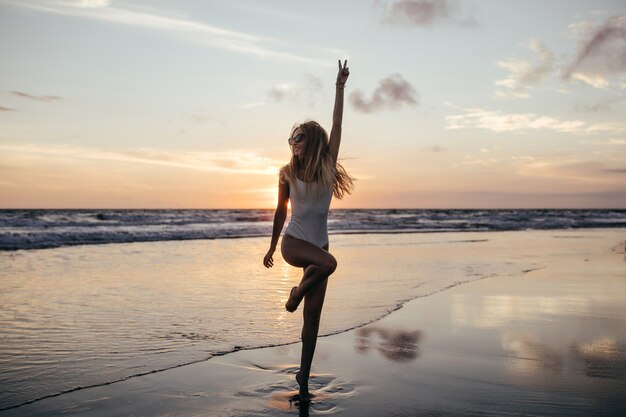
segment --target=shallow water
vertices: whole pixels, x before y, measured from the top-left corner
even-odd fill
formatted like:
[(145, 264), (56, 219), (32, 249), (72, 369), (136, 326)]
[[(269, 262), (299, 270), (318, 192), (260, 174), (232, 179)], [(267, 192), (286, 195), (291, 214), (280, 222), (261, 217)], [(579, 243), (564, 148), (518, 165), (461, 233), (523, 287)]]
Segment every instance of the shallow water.
[[(401, 295), (423, 296), (384, 318), (354, 331), (319, 340), (311, 386), (315, 395), (310, 414), (375, 416), (388, 415), (436, 415), (621, 416), (625, 406), (623, 394), (626, 384), (626, 352), (624, 271), (624, 234), (618, 230), (577, 231), (450, 234), (427, 236), (371, 236), (372, 241), (353, 236), (335, 237), (332, 248), (342, 265), (332, 281), (322, 326), (327, 330), (362, 300), (369, 302), (400, 294), (401, 282), (420, 282)], [(0, 413), (4, 416), (47, 416), (68, 415), (109, 416), (294, 415), (300, 411), (291, 400), (297, 387), (292, 377), (298, 366), (299, 344), (230, 354), (195, 364), (86, 390), (81, 390)], [(275, 280), (278, 271), (265, 271), (260, 276)], [(445, 282), (455, 289), (441, 292)], [(274, 324), (267, 320), (264, 327), (270, 330)], [(480, 282), (461, 285), (467, 279)], [(298, 328), (300, 318), (292, 316)], [(265, 249), (261, 239), (256, 246)], [(343, 308), (349, 300), (353, 307)], [(381, 306), (371, 304), (372, 311)]]
[[(300, 313), (288, 314), (283, 307), (290, 288), (301, 278), (301, 270), (288, 266), (277, 253), (274, 268), (267, 270), (260, 264), (268, 244), (268, 238), (115, 244), (0, 253), (0, 306), (0, 364), (0, 409), (73, 389), (101, 384), (206, 359), (214, 355), (243, 349), (298, 341), (301, 324)], [(499, 243), (480, 238), (480, 234), (448, 233), (442, 234), (370, 235), (338, 235), (331, 238), (331, 250), (340, 264), (329, 284), (321, 332), (327, 334), (339, 332), (382, 317), (407, 300), (469, 281), (495, 276), (519, 275), (542, 266), (534, 260), (509, 253)], [(490, 259), (473, 259), (471, 245), (487, 246), (493, 255)], [(443, 246), (455, 254), (453, 261), (430, 255)]]

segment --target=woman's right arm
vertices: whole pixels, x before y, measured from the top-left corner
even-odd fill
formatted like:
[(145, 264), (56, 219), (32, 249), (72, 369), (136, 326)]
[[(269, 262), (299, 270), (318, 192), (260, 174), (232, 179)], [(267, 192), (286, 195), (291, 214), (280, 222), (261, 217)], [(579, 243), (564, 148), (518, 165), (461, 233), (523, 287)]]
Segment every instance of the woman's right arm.
[(287, 210), (289, 198), (289, 184), (286, 182), (282, 184), (279, 180), (278, 191), (278, 202), (274, 217), (273, 230), (270, 247), (263, 261), (263, 265), (267, 268), (273, 267), (273, 255), (276, 249), (279, 237), (285, 222), (287, 214)]
[(344, 88), (349, 75), (349, 70), (347, 66), (347, 59), (342, 66), (340, 59), (338, 62), (339, 69), (337, 77), (335, 101), (333, 113), (333, 120), (329, 140), (329, 153), (334, 164), (337, 163), (342, 132), (343, 105), (344, 99)]

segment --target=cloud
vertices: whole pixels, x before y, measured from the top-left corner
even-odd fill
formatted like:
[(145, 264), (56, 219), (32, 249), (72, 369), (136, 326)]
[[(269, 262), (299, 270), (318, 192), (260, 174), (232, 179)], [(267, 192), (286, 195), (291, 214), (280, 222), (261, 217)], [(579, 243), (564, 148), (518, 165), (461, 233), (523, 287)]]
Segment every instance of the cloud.
[(626, 139), (610, 139), (608, 140), (609, 144), (616, 145), (626, 145)]
[(54, 101), (61, 100), (61, 97), (52, 95), (38, 96), (32, 95), (27, 93), (16, 91), (11, 91), (12, 94), (21, 97), (44, 102), (49, 102)]
[(609, 76), (626, 73), (626, 14), (610, 17), (600, 26), (594, 27), (587, 21), (581, 22), (577, 25), (570, 25), (570, 29), (579, 39), (579, 49), (576, 57), (563, 72), (563, 78), (580, 80), (596, 88), (606, 88), (610, 83)]
[(303, 81), (297, 84), (284, 83), (271, 85), (267, 93), (267, 95), (270, 101), (278, 102), (286, 100), (296, 100), (300, 98), (304, 98), (310, 106), (314, 105), (318, 95), (323, 91), (323, 84), (320, 77), (310, 74), (305, 74)]
[(592, 184), (623, 185), (623, 175), (626, 171), (623, 167), (626, 161), (617, 160), (612, 162), (582, 159), (581, 157), (574, 155), (537, 155), (535, 156), (524, 156), (512, 157), (513, 164), (516, 168), (518, 174), (526, 176), (532, 176), (573, 180)]
[(0, 150), (5, 161), (15, 157), (28, 156), (29, 160), (38, 156), (47, 158), (54, 157), (84, 160), (97, 160), (158, 165), (208, 172), (218, 172), (238, 174), (275, 175), (283, 162), (257, 155), (255, 152), (245, 151), (213, 152), (209, 151), (192, 151), (173, 149), (104, 149), (80, 147), (27, 144), (0, 144)]
[(584, 43), (592, 34), (595, 30), (597, 23), (594, 19), (590, 18), (584, 18), (586, 19), (579, 20), (569, 24), (566, 33), (570, 37), (576, 40), (580, 44)]
[(284, 100), (291, 95), (294, 95), (296, 90), (294, 86), (290, 84), (275, 84), (270, 87), (268, 91), (268, 96), (270, 100), (277, 102)]
[[(112, 5), (110, 1), (103, 0), (61, 1), (53, 1), (43, 2), (32, 0), (6, 0), (6, 4), (41, 12), (103, 21), (135, 27), (174, 33), (184, 40), (190, 40), (197, 43), (242, 54), (253, 55), (263, 59), (273, 59), (281, 61), (296, 62), (325, 66), (332, 66), (335, 54), (330, 54), (328, 49), (316, 48), (328, 55), (328, 59), (320, 59), (282, 50), (276, 50), (279, 46), (284, 47), (289, 44), (283, 40), (276, 39), (224, 28), (191, 19), (168, 10), (149, 9), (144, 7), (139, 10), (132, 9), (127, 6)], [(299, 45), (291, 45), (294, 50), (301, 51)], [(342, 55), (348, 55), (344, 50)]]
[(77, 4), (78, 6), (88, 8), (94, 8), (105, 7), (110, 6), (111, 2), (110, 0), (79, 0)]
[[(511, 58), (496, 62), (499, 67), (509, 71), (509, 75), (503, 79), (494, 82), (497, 87), (495, 96), (501, 98), (524, 98), (529, 96), (529, 92), (539, 83), (554, 74), (558, 74), (563, 79), (567, 81), (578, 80), (597, 88), (607, 88), (611, 83), (610, 77), (618, 77), (614, 81), (618, 87), (623, 89), (626, 85), (626, 80), (623, 76), (626, 71), (626, 14), (607, 18), (601, 25), (591, 19), (586, 19), (571, 23), (568, 27), (568, 33), (571, 38), (575, 39), (578, 45), (578, 51), (568, 64), (556, 66), (554, 53), (540, 39), (532, 39), (524, 46), (536, 54), (537, 58), (533, 60)], [(597, 106), (582, 106), (577, 110), (588, 111), (600, 111), (608, 109), (610, 103)]]
[(376, 0), (373, 5), (383, 9), (381, 20), (383, 24), (395, 26), (404, 26), (423, 27), (432, 26), (438, 23), (452, 23), (460, 26), (469, 27), (477, 26), (476, 20), (471, 17), (463, 17), (461, 12), (457, 4), (454, 0), (398, 0), (389, 5), (385, 2), (381, 0)]
[(0, 111), (4, 112), (9, 111), (17, 111), (17, 109), (11, 108), (0, 106)]
[(358, 90), (353, 92), (350, 96), (350, 101), (355, 109), (364, 113), (369, 113), (388, 108), (394, 109), (404, 105), (417, 106), (419, 97), (417, 92), (412, 85), (398, 74), (393, 74), (381, 80), (369, 100), (364, 97), (364, 93)]
[(508, 132), (542, 130), (566, 133), (621, 133), (626, 132), (626, 123), (589, 123), (579, 120), (567, 120), (563, 121), (552, 117), (537, 115), (533, 113), (504, 113), (500, 111), (493, 111), (480, 108), (459, 108), (449, 104), (448, 106), (461, 110), (464, 114), (446, 116), (447, 129), (484, 129), (496, 132)]
[(538, 60), (535, 62), (513, 58), (497, 62), (498, 66), (510, 72), (507, 78), (495, 82), (496, 86), (505, 88), (496, 90), (496, 96), (505, 98), (512, 97), (528, 97), (531, 89), (538, 83), (549, 76), (554, 71), (554, 54), (541, 40), (533, 39), (528, 42), (526, 47), (537, 54)]
[(603, 112), (611, 110), (615, 104), (620, 104), (626, 100), (622, 98), (613, 98), (611, 99), (607, 99), (599, 102), (595, 104), (588, 105), (584, 104), (580, 105), (575, 105), (574, 109), (581, 112), (592, 113)]
[(597, 145), (626, 145), (626, 139), (621, 139), (611, 138), (605, 141), (582, 141), (582, 143)]
[(472, 165), (487, 166), (496, 164), (500, 162), (500, 160), (495, 158), (481, 159), (477, 159), (469, 155), (465, 155), (462, 161), (452, 164), (452, 168), (453, 167), (468, 165)]

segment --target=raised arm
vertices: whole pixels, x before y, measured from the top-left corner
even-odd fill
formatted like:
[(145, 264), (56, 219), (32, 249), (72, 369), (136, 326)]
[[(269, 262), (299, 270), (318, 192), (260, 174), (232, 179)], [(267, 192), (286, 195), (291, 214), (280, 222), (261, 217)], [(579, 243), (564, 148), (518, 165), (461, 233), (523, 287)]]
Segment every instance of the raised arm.
[(333, 115), (333, 121), (329, 141), (329, 152), (334, 164), (337, 162), (341, 139), (344, 95), (345, 84), (349, 75), (349, 70), (347, 66), (347, 60), (345, 60), (343, 65), (343, 67), (339, 59), (338, 64), (339, 69), (337, 77), (335, 101)]
[(274, 217), (273, 230), (270, 247), (263, 260), (263, 265), (267, 268), (273, 267), (273, 255), (276, 249), (279, 237), (285, 222), (287, 214), (289, 197), (289, 183), (283, 183), (279, 181), (278, 190), (278, 202)]

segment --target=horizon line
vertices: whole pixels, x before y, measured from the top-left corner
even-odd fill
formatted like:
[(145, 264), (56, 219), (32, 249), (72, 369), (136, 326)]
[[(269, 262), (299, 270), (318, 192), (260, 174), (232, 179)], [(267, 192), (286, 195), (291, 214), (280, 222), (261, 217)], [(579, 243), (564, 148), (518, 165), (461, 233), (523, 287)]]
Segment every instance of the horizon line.
[[(373, 207), (368, 208), (362, 207), (344, 207), (342, 208), (330, 208), (331, 211), (336, 210), (626, 210), (626, 207), (524, 207), (485, 207), (479, 208), (473, 207), (457, 208), (449, 207)], [(94, 208), (86, 207), (26, 207), (12, 208), (0, 207), (0, 210), (189, 210), (222, 210), (226, 211), (231, 210), (275, 210), (275, 208), (216, 208), (173, 208), (161, 207), (157, 208), (141, 207), (107, 207)]]

